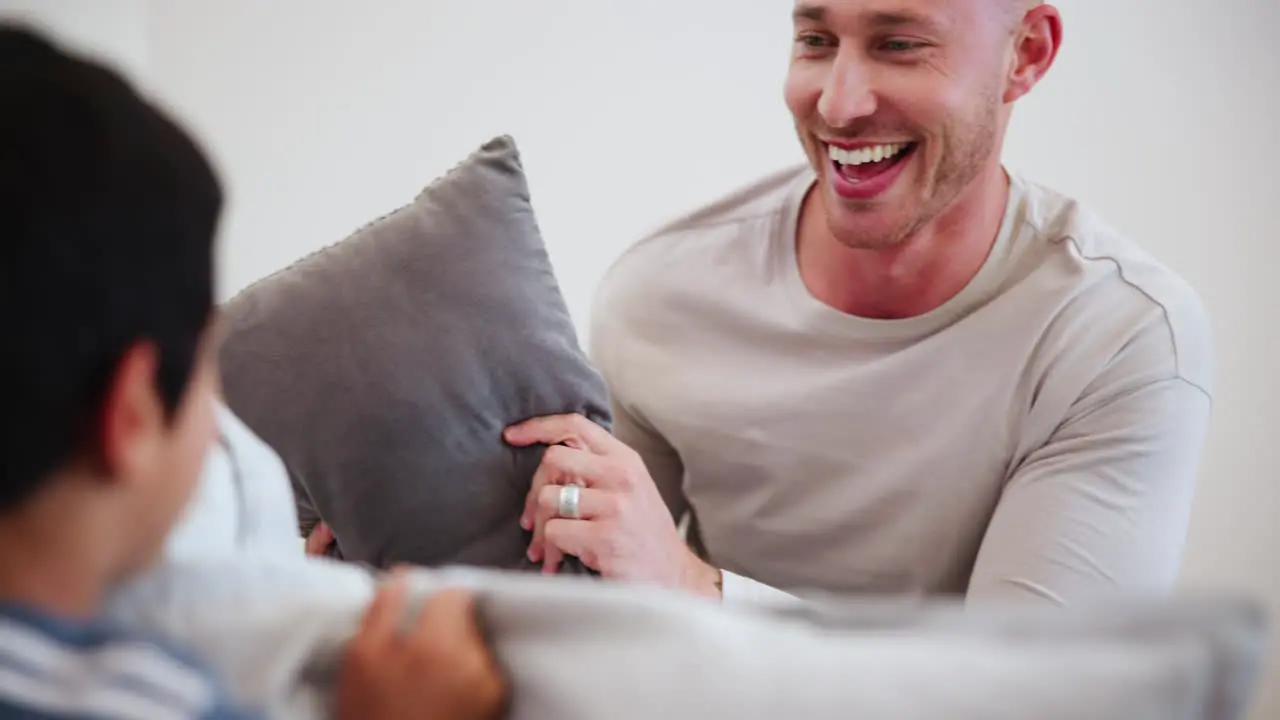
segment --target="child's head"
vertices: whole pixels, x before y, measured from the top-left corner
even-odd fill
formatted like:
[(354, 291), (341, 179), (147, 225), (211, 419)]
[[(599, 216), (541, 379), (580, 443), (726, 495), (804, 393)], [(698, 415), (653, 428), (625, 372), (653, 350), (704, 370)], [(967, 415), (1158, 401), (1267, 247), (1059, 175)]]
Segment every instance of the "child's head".
[(4, 319), (0, 385), (5, 421), (0, 432), (0, 527), (40, 527), (39, 533), (76, 530), (55, 526), (90, 520), (99, 532), (106, 573), (130, 573), (154, 559), (193, 491), (216, 431), (214, 416), (217, 381), (212, 321), (214, 304), (213, 243), (222, 201), (221, 187), (209, 162), (186, 134), (108, 68), (63, 52), (29, 32), (0, 25), (0, 318)]

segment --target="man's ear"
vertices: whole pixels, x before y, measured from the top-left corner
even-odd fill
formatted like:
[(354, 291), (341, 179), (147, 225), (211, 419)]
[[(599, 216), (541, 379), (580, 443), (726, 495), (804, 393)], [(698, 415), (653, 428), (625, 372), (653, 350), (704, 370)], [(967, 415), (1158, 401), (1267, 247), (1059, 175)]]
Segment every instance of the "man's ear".
[(107, 478), (118, 479), (132, 477), (154, 461), (165, 426), (165, 413), (157, 382), (159, 364), (158, 351), (152, 343), (139, 342), (129, 348), (122, 356), (111, 378), (101, 409), (98, 436), (98, 452)]
[(1015, 31), (1012, 64), (1003, 99), (1004, 103), (1011, 103), (1026, 95), (1049, 70), (1055, 60), (1062, 43), (1062, 20), (1057, 8), (1049, 4), (1041, 4), (1028, 11)]

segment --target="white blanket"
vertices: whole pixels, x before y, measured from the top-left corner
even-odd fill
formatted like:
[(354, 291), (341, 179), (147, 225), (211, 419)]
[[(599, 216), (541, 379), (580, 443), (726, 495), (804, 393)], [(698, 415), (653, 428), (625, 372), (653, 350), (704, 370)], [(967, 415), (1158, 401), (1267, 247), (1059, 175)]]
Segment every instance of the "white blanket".
[[(571, 577), (551, 577), (461, 570), (415, 572), (415, 592), (422, 598), (447, 583), (476, 588), (486, 629), (514, 689), (513, 717), (533, 720), (677, 718), (979, 718), (1200, 719), (1227, 720), (1243, 716), (1257, 674), (1264, 641), (1262, 613), (1250, 603), (1216, 599), (1118, 603), (1089, 609), (1007, 608), (967, 609), (947, 602), (826, 600), (787, 609), (732, 609), (671, 593)], [(287, 480), (277, 458), (228, 413), (222, 420), (240, 469), (239, 492), (226, 458), (212, 458), (204, 482), (233, 487), (206, 488), (176, 536), (165, 564), (116, 596), (112, 611), (120, 621), (194, 647), (218, 668), (242, 701), (268, 709), (273, 717), (325, 717), (331, 700), (337, 652), (354, 629), (373, 588), (373, 578), (361, 568), (303, 556), (296, 540)]]

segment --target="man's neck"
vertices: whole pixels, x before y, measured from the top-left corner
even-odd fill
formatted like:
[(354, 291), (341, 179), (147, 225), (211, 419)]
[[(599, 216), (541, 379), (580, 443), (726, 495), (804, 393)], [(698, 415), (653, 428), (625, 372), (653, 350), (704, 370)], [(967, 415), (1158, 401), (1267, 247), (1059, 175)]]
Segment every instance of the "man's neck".
[(87, 619), (97, 615), (110, 577), (103, 559), (110, 556), (111, 536), (95, 536), (95, 532), (111, 532), (87, 513), (78, 512), (75, 503), (55, 502), (40, 497), (20, 510), (0, 518), (0, 600), (31, 607), (43, 612), (68, 618)]
[(829, 231), (819, 197), (811, 190), (802, 210), (798, 242), (799, 269), (806, 285), (819, 300), (849, 315), (880, 319), (901, 319), (925, 314), (944, 304), (967, 286), (984, 264), (998, 235), (1008, 202), (1009, 180), (1003, 168), (998, 164), (971, 183), (953, 205), (906, 241), (887, 249), (852, 249), (840, 243)]

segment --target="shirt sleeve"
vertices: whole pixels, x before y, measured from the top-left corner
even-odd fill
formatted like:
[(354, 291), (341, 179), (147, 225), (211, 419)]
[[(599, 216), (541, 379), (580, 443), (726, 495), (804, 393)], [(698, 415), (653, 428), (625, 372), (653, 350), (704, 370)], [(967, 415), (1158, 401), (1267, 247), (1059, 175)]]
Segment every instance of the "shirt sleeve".
[(179, 653), (149, 641), (120, 635), (103, 625), (71, 625), (42, 616), (33, 622), (29, 613), (26, 622), (0, 615), (0, 645), (11, 652), (0, 657), (0, 717), (46, 718), (99, 717), (199, 718), (203, 720), (245, 720), (260, 715), (236, 705), (215, 676), (184, 653)]
[(639, 454), (676, 522), (681, 522), (690, 508), (683, 491), (683, 464), (678, 453), (646, 419), (636, 405), (636, 395), (643, 395), (643, 390), (635, 387), (634, 374), (628, 371), (637, 361), (632, 350), (636, 342), (636, 336), (628, 311), (629, 300), (606, 283), (599, 291), (592, 308), (589, 342), (589, 356), (603, 378), (610, 396), (613, 435)]
[(639, 419), (620, 402), (616, 398), (613, 404), (613, 435), (639, 454), (676, 522), (681, 522), (690, 508), (683, 491), (683, 465), (678, 454), (661, 435)]
[[(1188, 529), (1196, 481), (1210, 414), (1210, 398), (1201, 388), (1181, 378), (1150, 383), (1095, 407), (1087, 407), (1063, 424), (1048, 443), (1032, 454), (1010, 479), (985, 534), (966, 595), (969, 602), (1032, 600), (1064, 605), (1114, 592), (1167, 593), (1177, 580)], [(799, 601), (799, 597), (728, 571), (722, 573), (724, 603), (771, 604)]]
[(775, 607), (802, 601), (799, 597), (771, 586), (738, 574), (722, 570), (722, 602), (727, 605), (745, 605)]
[[(614, 401), (614, 434), (640, 455), (676, 522), (680, 523), (688, 520), (689, 504), (683, 492), (683, 465), (677, 453), (656, 431), (640, 420), (621, 403)], [(738, 605), (765, 605), (772, 606), (799, 600), (795, 596), (750, 578), (722, 569), (722, 603)]]
[(969, 601), (1031, 599), (1063, 605), (1110, 592), (1167, 592), (1178, 576), (1212, 401), (1203, 389), (1179, 377), (1156, 381), (1119, 393), (1103, 402), (1081, 402), (1043, 446), (1030, 454), (1008, 480), (983, 540), (967, 592)]

